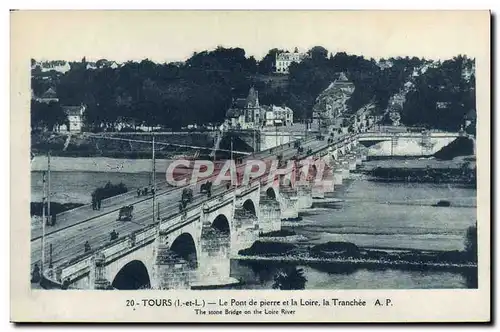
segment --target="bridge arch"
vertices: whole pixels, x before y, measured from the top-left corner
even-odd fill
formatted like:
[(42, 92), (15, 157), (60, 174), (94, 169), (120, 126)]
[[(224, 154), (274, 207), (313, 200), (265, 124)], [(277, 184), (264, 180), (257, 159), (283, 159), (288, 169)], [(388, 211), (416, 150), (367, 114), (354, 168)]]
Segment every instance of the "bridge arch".
[(317, 161), (316, 161), (312, 163), (311, 164), (309, 168), (308, 177), (311, 179), (315, 179), (318, 171), (318, 169), (316, 165)]
[(211, 226), (213, 228), (220, 232), (225, 233), (230, 233), (230, 225), (229, 220), (224, 214), (220, 214), (212, 221)]
[(273, 187), (269, 187), (266, 191), (266, 196), (269, 198), (276, 200), (277, 198), (276, 192), (274, 188)]
[(123, 266), (119, 271), (114, 278), (112, 282), (112, 286), (117, 289), (124, 290), (128, 290), (147, 289), (151, 287), (150, 275), (146, 266), (141, 260), (132, 260)]
[(200, 247), (200, 258), (201, 263), (198, 272), (198, 276), (201, 282), (214, 279), (221, 280), (228, 277), (230, 272), (230, 261), (229, 256), (231, 248), (231, 224), (225, 213), (220, 213), (209, 223), (204, 224), (202, 228)]
[(252, 199), (248, 199), (244, 201), (243, 205), (243, 209), (246, 211), (251, 213), (255, 216), (257, 216), (257, 212), (256, 207)]
[(170, 250), (180, 258), (186, 262), (190, 270), (196, 269), (198, 265), (198, 257), (195, 243), (193, 238), (190, 233), (182, 233), (174, 240), (170, 248)]

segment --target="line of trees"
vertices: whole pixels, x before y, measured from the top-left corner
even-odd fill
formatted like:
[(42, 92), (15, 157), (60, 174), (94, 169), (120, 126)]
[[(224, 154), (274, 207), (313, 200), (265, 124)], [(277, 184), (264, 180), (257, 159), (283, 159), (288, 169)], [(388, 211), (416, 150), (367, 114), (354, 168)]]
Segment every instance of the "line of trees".
[[(423, 126), (447, 130), (458, 130), (464, 122), (464, 117), (468, 111), (475, 108), (476, 103), (475, 92), (475, 75), (473, 74), (467, 79), (462, 73), (463, 68), (472, 67), (472, 60), (464, 56), (459, 56), (452, 59), (444, 61), (439, 67), (434, 68), (430, 68), (422, 75), (415, 78), (415, 89), (409, 92), (403, 108), (401, 121), (408, 125), (412, 125)], [(438, 106), (439, 102), (444, 106)]]
[[(308, 51), (308, 57), (299, 63), (293, 63), (284, 84), (273, 84), (277, 81), (282, 81), (283, 77), (273, 73), (276, 54), (284, 50), (272, 49), (260, 62), (251, 56), (247, 57), (244, 49), (219, 47), (214, 50), (195, 53), (184, 63), (159, 64), (148, 60), (137, 62), (130, 61), (117, 68), (103, 66), (88, 70), (86, 60), (70, 63), (71, 69), (63, 74), (54, 71), (42, 73), (35, 68), (32, 73), (32, 86), (34, 93), (40, 95), (50, 86), (54, 87), (62, 105), (87, 105), (85, 120), (88, 129), (115, 128), (117, 123), (125, 121), (137, 125), (162, 126), (168, 128), (177, 128), (189, 124), (222, 123), (233, 98), (244, 97), (252, 84), (258, 90), (261, 104), (285, 104), (294, 110), (294, 119), (310, 118), (315, 99), (337, 76), (339, 72), (345, 72), (349, 80), (355, 84), (355, 90), (348, 103), (353, 112), (372, 101), (380, 113), (387, 108), (389, 98), (401, 89), (416, 67), (429, 62), (418, 58), (390, 58), (391, 67), (382, 69), (375, 60), (344, 53), (330, 54), (324, 47), (316, 46)], [(473, 83), (460, 81), (460, 69), (464, 61), (471, 61), (463, 56), (445, 62), (439, 67), (429, 71), (421, 78), (417, 78), (416, 91), (409, 95), (403, 111), (403, 122), (414, 124), (423, 122), (440, 127), (448, 120), (449, 126), (455, 126), (463, 116), (462, 111), (473, 104), (474, 98)], [(59, 112), (52, 112), (55, 118), (45, 119), (41, 105), (31, 105), (36, 110), (32, 120), (45, 126), (63, 121)], [(449, 114), (436, 113), (435, 100), (450, 99), (455, 101)]]
[(53, 131), (57, 125), (68, 125), (68, 119), (61, 106), (58, 102), (49, 102), (51, 103), (38, 102), (34, 100), (31, 100), (31, 125), (32, 129), (46, 130)]

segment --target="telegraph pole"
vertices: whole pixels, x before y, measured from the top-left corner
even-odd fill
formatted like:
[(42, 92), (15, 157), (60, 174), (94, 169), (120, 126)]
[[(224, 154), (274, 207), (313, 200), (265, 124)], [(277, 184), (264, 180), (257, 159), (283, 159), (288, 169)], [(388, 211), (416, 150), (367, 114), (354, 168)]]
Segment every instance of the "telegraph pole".
[(153, 223), (155, 220), (155, 203), (156, 193), (155, 164), (155, 137), (153, 133), (152, 140), (152, 184), (153, 196), (152, 205), (152, 209)]
[(46, 187), (45, 172), (43, 172), (42, 175), (43, 188), (42, 207), (42, 246), (41, 259), (40, 270), (42, 275), (43, 275), (45, 258), (45, 209), (46, 195)]
[[(51, 203), (50, 199), (51, 193), (51, 183), (50, 178), (51, 180), (50, 173), (50, 150), (48, 153), (48, 185), (47, 204), (47, 216), (48, 220), (51, 220)], [(45, 224), (45, 219), (44, 222)]]
[(276, 146), (277, 148), (278, 146), (278, 129), (275, 121), (274, 123), (275, 129), (275, 133), (276, 141), (275, 139), (276, 143), (275, 142)]
[(253, 135), (253, 152), (255, 155), (256, 149), (256, 130), (254, 126)]
[(233, 160), (233, 136), (231, 136), (230, 152), (230, 159)]

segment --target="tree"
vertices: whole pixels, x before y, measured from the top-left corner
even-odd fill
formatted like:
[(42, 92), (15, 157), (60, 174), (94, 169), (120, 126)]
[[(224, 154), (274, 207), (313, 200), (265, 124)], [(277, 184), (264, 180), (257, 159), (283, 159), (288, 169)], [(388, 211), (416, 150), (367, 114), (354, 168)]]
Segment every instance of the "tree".
[(303, 269), (295, 267), (285, 269), (281, 270), (276, 274), (274, 278), (273, 289), (287, 290), (291, 290), (304, 289), (307, 281), (306, 277), (303, 274)]
[(328, 50), (325, 48), (321, 46), (314, 46), (307, 52), (310, 57), (315, 61), (322, 60), (326, 59), (328, 55)]
[(459, 56), (452, 59), (439, 63), (435, 68), (430, 68), (423, 74), (415, 78), (415, 89), (407, 94), (402, 114), (402, 122), (408, 125), (425, 125), (432, 128), (456, 131), (462, 126), (464, 117), (468, 110), (475, 107), (475, 80), (473, 72), (468, 78), (465, 74), (467, 68), (470, 73), (473, 67), (473, 61), (462, 56)]
[[(406, 82), (411, 79), (413, 87), (407, 94), (401, 114), (402, 122), (409, 125), (423, 124), (433, 128), (456, 129), (462, 124), (465, 111), (475, 108), (475, 78), (473, 72), (473, 60), (460, 56), (443, 62), (436, 68), (429, 68), (423, 75), (412, 77), (413, 70), (425, 62), (417, 57), (395, 58), (387, 59), (393, 66), (382, 70), (374, 60), (341, 52), (327, 58), (328, 52), (323, 46), (315, 46), (308, 51), (310, 57), (289, 66), (289, 76), (276, 78), (265, 77), (274, 71), (276, 55), (285, 51), (275, 48), (270, 50), (259, 63), (252, 57), (247, 57), (244, 49), (219, 47), (214, 50), (196, 52), (181, 66), (170, 64), (158, 64), (146, 59), (139, 62), (130, 61), (115, 69), (111, 68), (107, 59), (97, 61), (97, 69), (86, 70), (86, 59), (70, 63), (71, 69), (63, 74), (44, 72), (38, 67), (32, 69), (32, 87), (35, 95), (40, 95), (50, 87), (55, 88), (61, 105), (86, 105), (85, 123), (89, 127), (114, 127), (117, 122), (125, 120), (138, 124), (161, 125), (170, 128), (179, 128), (191, 123), (222, 122), (232, 98), (247, 97), (249, 86), (254, 85), (259, 92), (261, 104), (288, 105), (294, 112), (294, 118), (298, 120), (310, 118), (318, 95), (337, 79), (342, 71), (356, 88), (347, 102), (347, 113), (355, 111), (373, 101), (375, 113), (383, 114), (388, 106), (389, 98), (400, 92)], [(449, 109), (436, 109), (437, 101), (450, 101)], [(44, 112), (34, 112), (32, 124), (41, 125), (37, 117)], [(470, 74), (461, 75), (464, 71)]]
[(32, 100), (30, 113), (31, 117), (31, 125), (32, 129), (41, 129), (46, 130), (53, 131), (56, 125), (60, 125), (67, 124), (68, 119), (66, 115), (58, 102), (42, 103)]
[(268, 51), (268, 52), (258, 64), (258, 72), (262, 74), (269, 74), (273, 72), (274, 72), (275, 68), (276, 55), (285, 51), (284, 50), (275, 48), (274, 48)]

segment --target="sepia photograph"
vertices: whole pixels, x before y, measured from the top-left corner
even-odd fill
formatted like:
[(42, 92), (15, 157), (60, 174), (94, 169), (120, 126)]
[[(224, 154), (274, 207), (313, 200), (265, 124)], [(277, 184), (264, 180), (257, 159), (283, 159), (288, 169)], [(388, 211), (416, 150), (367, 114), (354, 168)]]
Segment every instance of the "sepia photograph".
[[(22, 91), (13, 124), (22, 129), (24, 139), (12, 145), (30, 175), (18, 170), (23, 195), (14, 209), (11, 222), (21, 227), (10, 245), (30, 247), (15, 279), (25, 280), (28, 294), (64, 296), (76, 290), (118, 295), (120, 290), (164, 291), (127, 300), (126, 307), (183, 306), (172, 299), (173, 291), (192, 291), (195, 319), (207, 319), (203, 311), (227, 306), (232, 310), (211, 313), (230, 320), (239, 315), (236, 308), (253, 304), (235, 297), (224, 304), (221, 294), (250, 294), (255, 291), (300, 295), (297, 306), (340, 307), (368, 307), (359, 293), (344, 292), (341, 298), (333, 292), (438, 290), (482, 292), (483, 317), (489, 313), (489, 38), (476, 38), (489, 28), (489, 12), (408, 12), (150, 11), (23, 11), (11, 13), (11, 26), (24, 44), (12, 48), (12, 58)], [(265, 313), (285, 322), (295, 314), (282, 309), (261, 301)], [(21, 22), (33, 21), (43, 39), (29, 40)], [(393, 306), (393, 298), (377, 297), (373, 305)], [(327, 294), (323, 300), (307, 300), (306, 291)], [(211, 294), (219, 296), (212, 303), (203, 299)], [(379, 24), (385, 16), (394, 26)], [(254, 311), (243, 319), (258, 320)], [(340, 28), (343, 21), (358, 29)], [(33, 45), (15, 55), (27, 42)], [(424, 33), (434, 29), (434, 39)], [(89, 21), (86, 31), (77, 28)]]

